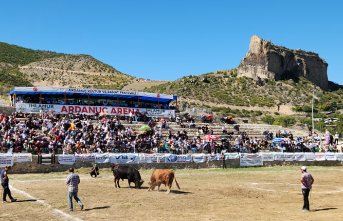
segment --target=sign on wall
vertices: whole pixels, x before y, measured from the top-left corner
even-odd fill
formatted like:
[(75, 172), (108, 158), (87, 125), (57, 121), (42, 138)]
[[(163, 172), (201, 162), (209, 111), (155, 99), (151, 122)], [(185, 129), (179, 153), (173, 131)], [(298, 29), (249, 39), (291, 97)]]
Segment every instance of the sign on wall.
[(10, 154), (0, 154), (0, 167), (11, 166), (13, 166), (13, 156)]
[(146, 113), (150, 117), (175, 117), (175, 110), (161, 109), (137, 108), (124, 107), (102, 106), (75, 105), (69, 105), (47, 104), (25, 103), (16, 103), (16, 112), (36, 113), (40, 113), (41, 111), (46, 112), (51, 112), (65, 114), (75, 113), (88, 115), (97, 114), (117, 115), (122, 116), (127, 116), (134, 115), (138, 112), (142, 113)]

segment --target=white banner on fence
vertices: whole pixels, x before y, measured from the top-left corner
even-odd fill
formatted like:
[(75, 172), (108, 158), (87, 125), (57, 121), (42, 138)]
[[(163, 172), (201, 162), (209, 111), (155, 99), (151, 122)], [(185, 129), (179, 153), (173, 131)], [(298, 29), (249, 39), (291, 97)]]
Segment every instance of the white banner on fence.
[(188, 163), (192, 162), (192, 156), (191, 154), (183, 155), (168, 154), (166, 155), (166, 159), (165, 163)]
[(204, 154), (194, 154), (192, 155), (193, 159), (193, 162), (198, 163), (202, 163), (206, 162), (206, 155)]
[(294, 153), (284, 153), (284, 160), (287, 161), (294, 161)]
[(13, 166), (13, 156), (10, 154), (0, 154), (0, 167), (11, 166)]
[(142, 113), (146, 113), (150, 117), (168, 117), (172, 116), (175, 117), (175, 110), (161, 109), (136, 108), (123, 107), (105, 106), (99, 106), (77, 105), (69, 105), (47, 104), (42, 105), (33, 103), (16, 103), (16, 110), (19, 112), (38, 113), (42, 110), (45, 112), (52, 111), (55, 113), (60, 113), (65, 114), (76, 113), (89, 115), (99, 113), (104, 113), (108, 115), (130, 116), (130, 113), (134, 115), (139, 112)]
[(240, 166), (262, 166), (263, 164), (262, 156), (258, 154), (241, 154), (240, 162)]
[(110, 154), (108, 153), (104, 153), (106, 154), (95, 154), (95, 163), (109, 163), (110, 161)]
[(304, 153), (298, 152), (300, 153), (294, 153), (294, 161), (306, 161), (306, 157)]
[(305, 152), (307, 153), (302, 153), (305, 155), (306, 161), (315, 161), (316, 159), (316, 155), (312, 152)]
[(270, 152), (272, 153), (260, 153), (260, 154), (262, 157), (263, 161), (274, 161), (274, 153)]
[(339, 161), (343, 161), (343, 153), (336, 153), (336, 160)]
[(22, 162), (32, 162), (32, 154), (30, 153), (15, 153), (13, 154), (14, 162), (14, 163), (19, 162), (17, 163)]
[(326, 160), (325, 155), (325, 153), (315, 153), (315, 160), (318, 161), (325, 161)]
[(326, 152), (325, 155), (325, 159), (329, 161), (336, 161), (337, 160), (336, 155), (335, 153), (331, 152)]
[(217, 153), (218, 154), (208, 154), (207, 157), (207, 161), (217, 161), (221, 159), (221, 154)]
[(58, 160), (59, 164), (69, 165), (73, 165), (75, 162), (75, 155), (58, 155)]
[(280, 152), (275, 152), (274, 155), (274, 160), (277, 161), (284, 161), (284, 153)]
[(164, 154), (158, 153), (154, 153), (156, 154), (141, 154), (139, 155), (139, 159), (140, 163), (164, 163), (166, 160), (166, 155)]
[[(124, 153), (122, 154), (111, 154), (110, 157), (110, 163), (117, 164), (136, 164), (140, 163), (139, 155), (136, 153)], [(142, 153), (141, 155), (143, 155)]]
[(237, 153), (225, 153), (224, 155), (226, 160), (229, 159), (238, 159), (239, 158), (239, 154)]
[(95, 154), (75, 154), (75, 161), (88, 162), (95, 162)]

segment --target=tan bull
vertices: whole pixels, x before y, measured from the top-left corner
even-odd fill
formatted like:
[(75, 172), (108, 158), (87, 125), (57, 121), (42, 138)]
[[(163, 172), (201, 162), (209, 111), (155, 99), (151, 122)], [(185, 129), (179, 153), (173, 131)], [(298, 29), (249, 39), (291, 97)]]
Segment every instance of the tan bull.
[(149, 181), (150, 186), (148, 191), (153, 190), (154, 190), (157, 185), (158, 187), (158, 192), (161, 184), (164, 184), (167, 188), (167, 194), (169, 194), (171, 189), (172, 184), (174, 179), (175, 178), (175, 182), (178, 189), (180, 189), (180, 187), (175, 177), (175, 176), (174, 171), (170, 169), (155, 169), (152, 174), (151, 176), (150, 183)]

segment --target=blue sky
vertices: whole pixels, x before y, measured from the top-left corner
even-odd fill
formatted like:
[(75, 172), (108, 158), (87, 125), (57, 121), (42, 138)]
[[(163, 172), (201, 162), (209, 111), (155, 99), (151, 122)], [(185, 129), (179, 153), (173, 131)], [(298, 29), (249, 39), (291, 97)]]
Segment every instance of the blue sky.
[(297, 0), (277, 1), (269, 0), (250, 1), (210, 0), (157, 0), (153, 1), (133, 0), (110, 1), (70, 0), (47, 1), (43, 0), (21, 0), (1, 1), (0, 14), (0, 41), (35, 49), (47, 50), (66, 53), (79, 54), (89, 54), (123, 72), (134, 76), (152, 79), (173, 80), (186, 75), (194, 75), (237, 67), (248, 50), (250, 37), (255, 34), (276, 44), (295, 49), (299, 48), (316, 52), (329, 63), (328, 74), (329, 80), (343, 84), (341, 74), (343, 70), (342, 60), (343, 48), (343, 21), (342, 17), (343, 3), (337, 1)]

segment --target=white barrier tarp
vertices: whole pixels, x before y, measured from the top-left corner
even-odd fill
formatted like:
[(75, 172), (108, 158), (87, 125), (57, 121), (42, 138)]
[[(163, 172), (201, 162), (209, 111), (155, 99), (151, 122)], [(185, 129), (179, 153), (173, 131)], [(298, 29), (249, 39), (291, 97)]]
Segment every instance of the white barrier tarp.
[(0, 154), (0, 167), (11, 166), (13, 166), (13, 156), (10, 154)]
[(58, 155), (58, 160), (59, 164), (68, 165), (73, 165), (75, 162), (75, 156), (73, 155)]
[(274, 152), (274, 160), (277, 161), (284, 161), (284, 153), (280, 152)]
[(76, 161), (87, 162), (95, 162), (95, 154), (75, 154), (75, 159)]
[(274, 161), (274, 153), (260, 153), (260, 154), (262, 157), (263, 161)]
[(111, 154), (109, 158), (110, 158), (110, 163), (117, 164), (138, 164), (140, 162), (139, 155), (136, 153), (125, 153), (121, 154)]
[(298, 152), (300, 153), (294, 153), (294, 161), (306, 161), (306, 157), (304, 153)]
[(30, 153), (15, 153), (13, 154), (14, 162), (14, 163), (19, 162), (17, 163), (24, 162), (32, 162), (32, 154)]
[(315, 153), (315, 160), (318, 161), (325, 161), (326, 160), (325, 153)]
[(166, 153), (166, 158), (165, 163), (188, 163), (192, 162), (192, 156), (191, 154), (183, 155), (167, 154)]
[(287, 161), (294, 161), (294, 153), (284, 153), (284, 160)]
[(343, 153), (336, 153), (336, 157), (337, 161), (343, 161)]
[(221, 154), (217, 153), (218, 154), (208, 154), (207, 156), (207, 160), (210, 161), (217, 161), (221, 159)]
[(325, 155), (325, 159), (329, 161), (336, 161), (337, 160), (336, 155), (335, 153), (330, 152), (326, 152)]
[(198, 163), (202, 163), (206, 162), (206, 155), (204, 154), (194, 154), (192, 155), (193, 161), (193, 162)]
[(110, 161), (110, 154), (108, 153), (104, 153), (106, 154), (95, 154), (95, 163), (109, 163)]
[(304, 152), (306, 153), (302, 153), (305, 155), (306, 161), (315, 161), (316, 159), (316, 155), (312, 152)]
[(226, 160), (229, 159), (238, 159), (239, 158), (239, 154), (236, 152), (234, 153), (225, 153), (224, 155)]
[(155, 153), (153, 154), (140, 154), (139, 157), (139, 162), (142, 163), (164, 163), (166, 160), (166, 155), (161, 153)]
[(258, 154), (241, 154), (240, 161), (240, 166), (262, 166), (263, 164), (262, 156)]

